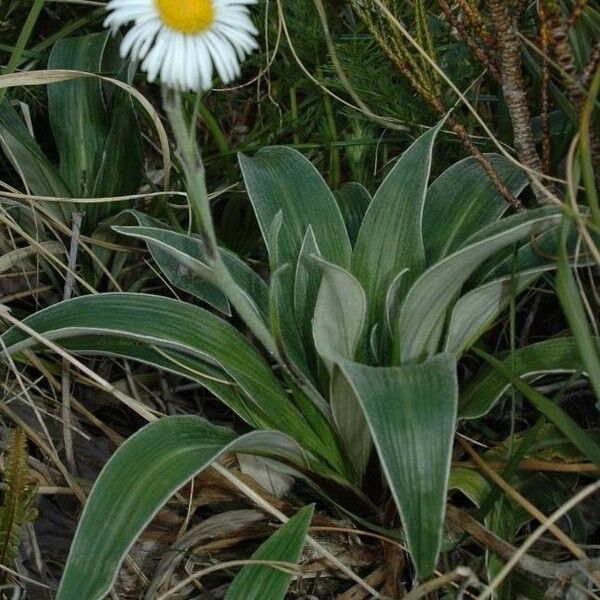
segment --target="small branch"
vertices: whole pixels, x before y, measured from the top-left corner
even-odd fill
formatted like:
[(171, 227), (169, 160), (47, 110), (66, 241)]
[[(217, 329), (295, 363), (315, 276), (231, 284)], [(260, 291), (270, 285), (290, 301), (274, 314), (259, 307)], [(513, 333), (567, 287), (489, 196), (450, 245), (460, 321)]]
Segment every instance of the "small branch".
[(485, 44), (491, 48), (495, 47), (496, 43), (492, 36), (490, 36), (485, 26), (485, 23), (479, 10), (471, 3), (467, 0), (457, 0), (457, 4), (467, 19), (472, 29), (474, 29), (476, 34)]
[(600, 37), (598, 37), (593, 48), (587, 63), (583, 70), (580, 78), (581, 84), (584, 89), (588, 89), (591, 84), (591, 82), (597, 69), (600, 64)]
[(454, 28), (464, 43), (498, 83), (501, 84), (501, 77), (500, 72), (490, 56), (483, 47), (480, 46), (472, 36), (465, 26), (454, 14), (447, 0), (438, 0), (438, 3), (446, 16), (450, 25)]
[[(499, 49), (501, 61), (502, 90), (509, 111), (513, 128), (514, 144), (520, 160), (526, 167), (538, 172), (543, 170), (542, 163), (535, 146), (531, 125), (531, 115), (528, 107), (522, 70), (519, 39), (516, 33), (516, 25), (511, 17), (505, 0), (488, 0), (491, 17), (497, 32)], [(547, 203), (546, 196), (539, 187), (535, 179), (530, 177), (534, 194), (540, 203)]]
[[(464, 511), (449, 504), (446, 511), (446, 520), (454, 528), (468, 534), (473, 540), (505, 561), (509, 560), (517, 553), (517, 548), (513, 546), (489, 530)], [(568, 580), (586, 570), (596, 570), (600, 565), (600, 559), (579, 560), (557, 563), (542, 560), (525, 553), (516, 564), (516, 568), (522, 571), (544, 579)]]
[(542, 0), (546, 5), (549, 18), (551, 22), (551, 29), (552, 49), (557, 62), (560, 66), (564, 84), (566, 88), (568, 97), (574, 108), (578, 114), (581, 110), (584, 96), (582, 87), (579, 84), (579, 80), (575, 60), (570, 43), (567, 23), (563, 22), (559, 8), (546, 0)]
[(573, 27), (579, 19), (583, 13), (587, 4), (587, 0), (578, 0), (569, 18), (569, 22), (568, 23), (569, 27)]
[(542, 80), (541, 97), (542, 103), (541, 116), (542, 124), (543, 166), (545, 174), (550, 174), (551, 165), (550, 117), (550, 103), (549, 99), (550, 71), (548, 57), (550, 46), (550, 37), (548, 17), (544, 1), (538, 3), (538, 7), (540, 22), (540, 48), (543, 53)]
[[(477, 161), (496, 188), (503, 199), (517, 211), (524, 211), (523, 203), (517, 198), (511, 192), (500, 178), (494, 167), (477, 146), (473, 142), (462, 124), (450, 117), (447, 122), (450, 128), (459, 138), (463, 144)], [(445, 114), (440, 110), (440, 115)]]

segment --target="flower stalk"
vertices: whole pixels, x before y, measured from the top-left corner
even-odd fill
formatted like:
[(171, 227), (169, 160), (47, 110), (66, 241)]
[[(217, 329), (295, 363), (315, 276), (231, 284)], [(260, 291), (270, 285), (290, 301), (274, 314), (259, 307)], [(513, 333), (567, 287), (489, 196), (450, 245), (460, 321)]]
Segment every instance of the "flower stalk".
[(224, 263), (218, 245), (207, 191), (204, 165), (193, 134), (186, 123), (180, 92), (163, 86), (163, 102), (177, 145), (177, 150), (185, 178), (188, 197), (194, 219), (199, 229), (206, 262), (212, 273), (213, 283), (220, 287), (238, 314), (265, 349), (274, 357), (279, 357), (275, 341), (268, 328), (247, 297), (237, 284)]

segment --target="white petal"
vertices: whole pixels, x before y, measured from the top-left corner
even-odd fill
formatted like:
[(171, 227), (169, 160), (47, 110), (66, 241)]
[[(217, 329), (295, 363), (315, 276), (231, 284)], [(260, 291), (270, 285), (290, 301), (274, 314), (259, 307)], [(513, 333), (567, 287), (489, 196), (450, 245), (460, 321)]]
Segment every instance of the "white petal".
[(163, 20), (155, 0), (109, 0), (106, 6), (108, 13), (104, 24), (114, 30), (123, 26), (133, 24), (122, 40), (120, 51), (122, 56), (141, 61), (141, 69), (147, 73), (148, 81), (155, 81), (159, 76), (165, 85), (182, 90), (205, 90), (211, 88), (214, 68), (224, 83), (228, 83), (241, 74), (240, 61), (258, 47), (256, 39), (257, 31), (250, 18), (248, 7), (258, 0), (212, 0), (215, 14), (213, 23), (208, 29), (197, 34), (189, 34), (171, 29)]
[(207, 45), (203, 37), (202, 36), (195, 39), (195, 45), (194, 43), (198, 70), (201, 78), (201, 90), (208, 90), (212, 87), (213, 69), (213, 65)]

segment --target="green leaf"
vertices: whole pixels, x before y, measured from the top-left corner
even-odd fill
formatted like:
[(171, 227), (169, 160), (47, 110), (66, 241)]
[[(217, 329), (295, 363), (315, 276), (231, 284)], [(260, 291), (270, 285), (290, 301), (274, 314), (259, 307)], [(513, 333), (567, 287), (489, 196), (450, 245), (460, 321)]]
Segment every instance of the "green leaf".
[(70, 600), (77, 598), (100, 600), (109, 592), (125, 556), (139, 535), (160, 509), (177, 490), (208, 466), (223, 453), (229, 452), (281, 456), (289, 460), (298, 458), (287, 439), (274, 432), (254, 432), (238, 438), (232, 431), (215, 426), (197, 416), (171, 416), (146, 426), (131, 437), (119, 448), (101, 472), (87, 501), (74, 538), (56, 600)]
[[(177, 288), (188, 293), (205, 302), (226, 315), (231, 316), (229, 303), (221, 290), (209, 282), (211, 271), (204, 261), (204, 253), (201, 247), (201, 242), (198, 238), (174, 232), (162, 227), (138, 226), (112, 226), (113, 231), (121, 235), (144, 241), (158, 267), (170, 283)], [(148, 217), (143, 221), (150, 221)]]
[(68, 350), (74, 353), (97, 356), (102, 355), (128, 359), (143, 363), (196, 381), (211, 392), (248, 424), (257, 429), (268, 429), (276, 427), (272, 417), (251, 400), (236, 384), (236, 383), (225, 371), (203, 359), (166, 348), (142, 345), (138, 341), (108, 335), (84, 336), (68, 339)]
[[(152, 256), (165, 276), (174, 286), (195, 296), (227, 315), (231, 314), (228, 301), (220, 289), (211, 283), (211, 270), (206, 264), (201, 241), (198, 237), (177, 233), (166, 228), (164, 224), (135, 210), (131, 210), (119, 216), (120, 220), (130, 215), (137, 220), (140, 226), (112, 226), (113, 230), (120, 234), (145, 241)], [(250, 267), (231, 252), (221, 249), (223, 259), (230, 272), (255, 312), (266, 318), (268, 302), (268, 289), (266, 284)]]
[[(82, 197), (91, 196), (94, 188), (94, 181), (108, 132), (109, 126), (104, 109), (102, 94), (102, 86), (100, 80), (84, 79), (59, 83), (48, 86), (48, 101), (50, 122), (60, 159), (60, 173), (74, 196)], [(102, 58), (110, 38), (110, 31), (80, 37), (60, 39), (54, 46), (48, 61), (48, 69), (75, 69), (97, 73), (101, 71)]]
[[(80, 197), (111, 197), (136, 193), (141, 183), (143, 168), (141, 136), (131, 96), (123, 90), (108, 86), (97, 79), (88, 78), (48, 85), (49, 117), (60, 159), (60, 171), (73, 195)], [(96, 73), (106, 72), (118, 78), (125, 77), (123, 60), (119, 56), (119, 38), (103, 32), (71, 38), (60, 39), (53, 47), (48, 63), (48, 69), (73, 69)], [(86, 204), (84, 229), (94, 230), (100, 221), (122, 210), (127, 202)]]
[[(58, 173), (43, 152), (35, 140), (31, 136), (25, 125), (7, 99), (0, 103), (0, 143), (4, 152), (12, 165), (31, 192), (36, 195), (58, 197), (70, 197), (70, 193)], [(50, 206), (57, 210), (56, 203), (51, 203)]]
[(420, 577), (425, 578), (434, 572), (441, 544), (444, 514), (450, 469), (453, 437), (455, 431), (458, 387), (456, 373), (456, 363), (452, 356), (446, 354), (437, 356), (422, 364), (399, 367), (371, 367), (348, 362), (341, 363), (340, 367), (354, 389), (364, 412), (386, 477), (400, 514), (413, 561)]
[(340, 360), (354, 360), (357, 347), (363, 333), (366, 313), (366, 299), (364, 291), (359, 283), (348, 271), (319, 259), (323, 272), (323, 276), (316, 303), (313, 322), (313, 337), (316, 348), (331, 374), (334, 363)]
[[(284, 600), (291, 581), (292, 575), (273, 568), (269, 566), (246, 565), (242, 569), (227, 592), (226, 600)], [(300, 559), (314, 510), (314, 505), (309, 505), (302, 509), (265, 542), (258, 549), (252, 556), (252, 560), (275, 561), (297, 564)]]
[(555, 225), (560, 219), (560, 213), (552, 209), (540, 209), (526, 212), (503, 220), (493, 227), (494, 234), (488, 237), (476, 236), (471, 244), (461, 249), (430, 268), (418, 279), (410, 290), (401, 308), (396, 331), (397, 345), (399, 352), (397, 359), (401, 363), (422, 359), (434, 352), (441, 333), (440, 325), (447, 310), (464, 284), (479, 266), (488, 258), (501, 249)]
[(338, 190), (334, 192), (338, 205), (342, 213), (351, 244), (354, 245), (356, 241), (360, 227), (372, 199), (368, 191), (359, 183), (353, 182), (344, 185)]
[[(514, 363), (514, 374), (519, 377), (530, 381), (545, 375), (574, 373), (583, 369), (583, 364), (577, 350), (577, 345), (574, 338), (567, 337), (552, 339), (520, 348), (514, 352), (514, 357), (510, 356), (504, 359), (504, 365), (508, 368), (512, 368)], [(495, 369), (489, 367), (480, 370), (477, 376), (464, 387), (460, 397), (459, 418), (464, 419), (472, 419), (481, 417), (487, 413), (506, 392), (512, 384)]]
[(510, 370), (504, 363), (476, 348), (475, 353), (479, 355), (518, 390), (529, 402), (532, 406), (557, 426), (560, 431), (591, 461), (600, 467), (600, 446), (556, 403), (549, 399), (527, 384)]
[[(297, 321), (294, 308), (295, 269), (307, 231), (310, 225), (317, 246), (323, 257), (330, 262), (345, 267), (350, 263), (351, 247), (342, 216), (334, 197), (322, 178), (310, 162), (297, 151), (284, 147), (273, 147), (260, 150), (253, 158), (239, 154), (239, 160), (249, 197), (254, 208), (261, 231), (269, 252), (272, 273), (279, 272), (275, 292), (270, 295), (276, 301), (273, 314), (281, 331), (281, 338), (290, 361), (307, 380), (315, 382), (315, 377), (309, 367), (310, 354), (307, 341), (302, 339), (301, 332), (307, 328)], [(283, 265), (289, 265), (285, 271), (278, 271)], [(279, 214), (281, 221), (279, 226), (276, 221)]]
[(459, 489), (472, 502), (478, 507), (483, 503), (493, 489), (484, 476), (477, 472), (476, 470), (462, 467), (452, 467), (449, 482), (449, 490)]
[(36, 257), (40, 252), (40, 247), (44, 249), (45, 251), (54, 255), (60, 255), (65, 253), (65, 248), (62, 243), (55, 241), (47, 241), (39, 243), (39, 246), (30, 246), (18, 248), (0, 256), (0, 273), (3, 273), (11, 269), (25, 261), (30, 257)]
[(580, 355), (587, 371), (597, 400), (597, 406), (600, 406), (600, 353), (598, 345), (593, 337), (588, 317), (577, 284), (567, 257), (567, 235), (570, 227), (570, 223), (565, 216), (562, 225), (560, 252), (557, 262), (556, 285), (557, 294), (579, 350)]
[[(112, 119), (97, 168), (91, 197), (111, 197), (135, 194), (139, 189), (142, 179), (143, 170), (142, 147), (140, 135), (140, 126), (136, 118), (133, 105), (133, 98), (123, 90), (115, 89), (111, 100), (112, 106), (109, 113)], [(107, 216), (118, 212), (127, 206), (128, 200), (121, 203), (108, 203), (104, 205), (94, 205), (99, 211), (95, 218), (97, 223)]]
[[(225, 371), (258, 408), (261, 414), (271, 415), (273, 427), (288, 434), (306, 449), (326, 457), (328, 452), (297, 410), (261, 356), (235, 328), (204, 309), (179, 301), (157, 296), (127, 293), (109, 293), (92, 296), (85, 296), (56, 304), (29, 317), (24, 322), (50, 339), (61, 340), (62, 347), (69, 348), (69, 340), (81, 336), (104, 336), (121, 337), (157, 347), (169, 349), (203, 360)], [(2, 336), (8, 352), (12, 354), (37, 343), (13, 327)]]
[(330, 374), (330, 404), (333, 417), (343, 440), (354, 471), (358, 480), (362, 478), (367, 466), (372, 445), (368, 427), (353, 389), (336, 367), (336, 363), (345, 360), (354, 360), (359, 342), (363, 337), (366, 312), (366, 297), (360, 284), (350, 273), (339, 267), (320, 260), (323, 276), (316, 304), (313, 325), (314, 343)]
[(543, 271), (549, 270), (554, 267), (549, 266), (518, 273), (489, 282), (468, 292), (457, 301), (452, 310), (450, 321), (446, 335), (445, 351), (452, 353), (458, 358), (488, 329), (499, 315), (508, 305), (513, 297), (521, 293), (535, 281)]
[(354, 482), (360, 484), (366, 474), (373, 445), (371, 434), (365, 417), (355, 391), (337, 365), (335, 365), (330, 378), (330, 389), (329, 396), (332, 415), (343, 442), (348, 459), (348, 469)]
[(259, 225), (270, 254), (274, 250), (269, 244), (269, 231), (273, 220), (279, 211), (283, 213), (276, 268), (287, 263), (295, 265), (307, 230), (311, 225), (318, 248), (326, 260), (345, 268), (350, 264), (351, 247), (341, 213), (333, 195), (316, 169), (302, 154), (288, 147), (270, 147), (262, 149), (252, 158), (239, 154), (239, 160), (249, 197), (255, 210)]
[(293, 299), (289, 293), (292, 286), (291, 266), (286, 264), (271, 272), (269, 295), (269, 319), (271, 331), (286, 363), (308, 382), (314, 381), (309, 366), (310, 349), (303, 342), (302, 331), (294, 313)]
[[(428, 265), (432, 265), (455, 251), (466, 240), (487, 225), (496, 221), (504, 214), (509, 207), (480, 165), (472, 156), (454, 164), (435, 180), (427, 192), (423, 215), (423, 236)], [(488, 153), (485, 157), (490, 161), (500, 179), (515, 196), (519, 195), (528, 183), (528, 179), (524, 171), (502, 156)]]
[[(531, 240), (521, 244), (515, 257), (513, 248), (507, 248), (499, 252), (486, 262), (483, 269), (474, 276), (479, 281), (485, 282), (501, 277), (511, 275), (515, 270), (517, 272), (550, 266), (556, 268), (556, 261), (560, 251), (560, 232), (558, 226), (544, 232)], [(580, 236), (574, 228), (569, 234), (567, 242), (567, 255), (572, 256), (577, 256), (581, 253), (580, 244)], [(589, 256), (583, 255), (578, 258), (578, 265), (583, 266), (592, 264), (593, 260)]]
[(441, 124), (421, 136), (401, 157), (377, 191), (367, 211), (357, 238), (352, 263), (352, 271), (365, 289), (369, 305), (367, 322), (370, 326), (375, 322), (383, 322), (386, 296), (390, 285), (399, 272), (406, 268), (410, 271), (403, 277), (403, 289), (420, 274), (425, 266), (425, 253), (421, 230), (422, 211), (430, 172), (433, 145)]
[(393, 334), (393, 328), (398, 318), (398, 312), (402, 301), (401, 290), (402, 279), (408, 271), (408, 269), (404, 269), (395, 276), (390, 285), (386, 296), (385, 309), (385, 324), (389, 334)]
[(321, 255), (317, 245), (311, 225), (306, 233), (297, 262), (294, 280), (294, 309), (295, 319), (302, 333), (308, 361), (314, 363), (316, 359), (312, 345), (312, 318), (322, 276), (322, 269), (314, 257)]

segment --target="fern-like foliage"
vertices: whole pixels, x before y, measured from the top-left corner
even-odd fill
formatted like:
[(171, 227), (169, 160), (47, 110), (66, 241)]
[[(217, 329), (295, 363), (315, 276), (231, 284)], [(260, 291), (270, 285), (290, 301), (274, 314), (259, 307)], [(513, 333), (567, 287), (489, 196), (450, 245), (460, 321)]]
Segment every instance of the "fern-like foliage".
[(10, 435), (6, 451), (4, 465), (4, 482), (7, 487), (4, 497), (3, 504), (0, 508), (0, 564), (10, 567), (16, 558), (21, 538), (21, 532), (23, 525), (34, 520), (37, 516), (37, 511), (33, 504), (36, 494), (37, 484), (29, 469), (27, 462), (28, 455), (26, 434), (21, 428), (15, 428)]

